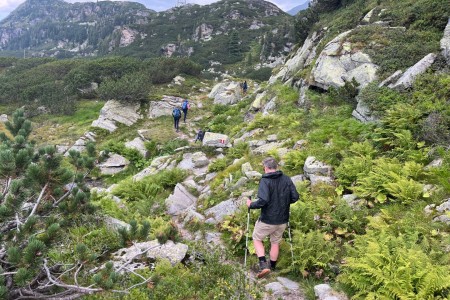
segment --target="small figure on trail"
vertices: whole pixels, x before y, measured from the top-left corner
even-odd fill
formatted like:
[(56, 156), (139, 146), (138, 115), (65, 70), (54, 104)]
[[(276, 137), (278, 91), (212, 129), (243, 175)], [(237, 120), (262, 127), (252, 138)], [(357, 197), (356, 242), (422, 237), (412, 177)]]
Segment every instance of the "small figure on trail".
[(198, 141), (202, 142), (204, 137), (205, 132), (201, 129), (199, 129), (198, 134), (197, 132), (196, 138), (194, 142), (196, 143)]
[(182, 108), (184, 115), (184, 123), (186, 123), (186, 119), (188, 110), (190, 109), (190, 105), (188, 100), (186, 99), (185, 99), (182, 104)]
[(246, 81), (244, 81), (243, 85), (242, 83), (243, 94), (245, 95), (247, 92), (248, 86)]
[[(285, 230), (289, 221), (290, 205), (299, 199), (299, 195), (291, 179), (278, 170), (278, 163), (274, 158), (268, 157), (263, 160), (264, 174), (260, 181), (257, 196), (258, 200), (253, 202), (247, 198), (247, 205), (249, 209), (261, 209), (261, 214), (255, 225), (252, 236), (255, 250), (259, 260), (259, 271), (256, 277), (261, 278), (268, 274), (275, 269), (279, 252), (279, 245), (282, 240), (283, 233)], [(270, 253), (270, 267), (266, 260), (264, 246), (262, 241), (269, 235), (271, 244)]]
[(179, 130), (179, 121), (181, 117), (181, 111), (179, 107), (175, 107), (172, 112), (172, 114), (174, 121), (174, 126), (177, 133)]

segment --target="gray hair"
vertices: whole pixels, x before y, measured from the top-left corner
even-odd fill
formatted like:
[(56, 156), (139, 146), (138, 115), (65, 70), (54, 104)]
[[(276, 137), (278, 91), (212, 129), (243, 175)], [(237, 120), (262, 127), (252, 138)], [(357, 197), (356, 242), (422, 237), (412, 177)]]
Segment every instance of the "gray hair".
[(272, 157), (268, 157), (263, 160), (263, 165), (269, 169), (273, 170), (277, 169), (278, 165), (277, 161)]

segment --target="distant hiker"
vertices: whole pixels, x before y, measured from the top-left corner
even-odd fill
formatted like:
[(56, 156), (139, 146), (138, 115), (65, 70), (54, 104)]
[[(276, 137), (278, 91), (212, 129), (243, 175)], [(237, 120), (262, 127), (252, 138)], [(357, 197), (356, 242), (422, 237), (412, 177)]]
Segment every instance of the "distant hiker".
[(247, 92), (248, 86), (246, 81), (244, 81), (243, 85), (242, 83), (243, 94), (245, 95)]
[[(294, 203), (299, 199), (299, 195), (291, 179), (278, 170), (278, 165), (276, 160), (271, 157), (263, 159), (264, 174), (260, 180), (257, 197), (259, 199), (253, 203), (249, 198), (247, 202), (248, 209), (261, 209), (261, 214), (255, 225), (252, 237), (256, 253), (259, 259), (259, 271), (256, 277), (262, 278), (275, 268), (279, 252), (279, 245), (282, 240), (283, 233), (287, 226), (289, 219), (290, 204)], [(266, 260), (264, 246), (262, 241), (268, 236), (270, 236), (271, 249), (270, 250), (270, 267)]]
[(182, 104), (182, 108), (184, 115), (184, 124), (186, 121), (187, 113), (190, 108), (189, 100), (185, 99)]
[(172, 112), (172, 114), (174, 121), (174, 126), (177, 133), (179, 130), (179, 121), (181, 117), (181, 111), (179, 107), (175, 107)]
[(194, 142), (196, 143), (198, 141), (202, 142), (204, 137), (205, 132), (201, 129), (199, 129), (198, 134), (197, 132), (196, 138)]

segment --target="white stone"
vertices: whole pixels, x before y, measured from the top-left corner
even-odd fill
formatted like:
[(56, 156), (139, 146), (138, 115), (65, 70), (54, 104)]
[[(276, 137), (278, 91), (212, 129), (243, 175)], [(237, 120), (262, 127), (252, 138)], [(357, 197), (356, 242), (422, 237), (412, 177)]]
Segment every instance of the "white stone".
[(450, 17), (444, 31), (444, 33), (443, 37), (440, 42), (440, 46), (442, 51), (442, 55), (446, 58), (448, 66), (449, 64), (450, 66)]
[(165, 201), (167, 209), (167, 213), (171, 215), (176, 216), (182, 213), (186, 209), (194, 207), (197, 202), (197, 198), (187, 191), (185, 187), (182, 184), (178, 183), (175, 188), (173, 193)]
[(425, 72), (429, 69), (436, 59), (437, 55), (433, 53), (430, 53), (414, 65), (404, 72), (398, 81), (394, 84), (389, 85), (390, 88), (397, 89), (401, 90), (410, 88), (417, 77)]

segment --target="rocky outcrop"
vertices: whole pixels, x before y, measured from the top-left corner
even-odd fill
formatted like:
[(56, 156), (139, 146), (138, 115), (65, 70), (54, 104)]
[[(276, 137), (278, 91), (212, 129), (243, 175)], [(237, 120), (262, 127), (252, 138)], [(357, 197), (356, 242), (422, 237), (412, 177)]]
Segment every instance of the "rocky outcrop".
[(220, 83), (213, 87), (213, 88), (207, 97), (214, 99), (214, 104), (228, 105), (237, 103), (241, 98), (241, 91), (239, 83), (233, 81), (229, 82), (225, 81)]
[(447, 61), (447, 64), (450, 65), (450, 19), (449, 17), (448, 23), (444, 31), (444, 33), (443, 37), (440, 42), (440, 46), (442, 51), (442, 55), (444, 56)]
[(161, 171), (163, 170), (167, 170), (172, 169), (176, 166), (176, 160), (173, 159), (172, 156), (160, 156), (162, 157), (158, 157), (153, 160), (150, 166), (144, 169), (135, 175), (133, 176), (133, 180), (138, 181), (148, 176), (156, 174)]
[(331, 171), (332, 167), (322, 162), (317, 160), (314, 156), (310, 156), (305, 160), (304, 167), (304, 172), (307, 177), (309, 177), (312, 175), (317, 175), (330, 176)]
[(417, 77), (425, 72), (429, 69), (436, 59), (437, 55), (433, 53), (430, 53), (405, 72), (403, 74), (396, 83), (387, 86), (394, 89), (402, 90), (410, 88)]
[(311, 73), (311, 85), (327, 90), (331, 87), (340, 88), (347, 82), (351, 82), (353, 78), (359, 83), (359, 88), (362, 88), (371, 82), (377, 79), (376, 73), (379, 67), (371, 61), (370, 57), (361, 51), (353, 50), (351, 44), (346, 38), (353, 32), (350, 30), (339, 35), (326, 45), (324, 49), (319, 56)]
[(109, 100), (100, 111), (100, 115), (97, 120), (93, 121), (92, 126), (102, 128), (112, 132), (117, 129), (116, 123), (120, 123), (128, 126), (132, 125), (142, 118), (138, 112), (140, 108), (139, 103), (134, 103), (122, 102), (115, 100)]
[(112, 175), (121, 172), (124, 168), (128, 166), (130, 162), (124, 157), (120, 155), (116, 154), (112, 154), (106, 161), (98, 165), (101, 174), (104, 175)]
[(196, 41), (196, 42), (200, 40), (205, 41), (210, 41), (212, 36), (213, 30), (213, 26), (208, 24), (203, 23), (195, 29), (195, 32), (193, 36), (194, 41)]
[(187, 191), (187, 190), (182, 184), (178, 183), (175, 188), (173, 193), (165, 201), (167, 209), (167, 214), (174, 216), (180, 215), (184, 211), (189, 208), (195, 208), (195, 204), (197, 203), (197, 198)]
[[(68, 156), (70, 150), (74, 150), (80, 152), (81, 152), (85, 151), (87, 143), (91, 142), (95, 142), (96, 134), (92, 132), (87, 132), (81, 137), (69, 148), (64, 149), (64, 151), (60, 153), (65, 153), (65, 156)], [(63, 149), (62, 147), (61, 150)]]
[(441, 204), (437, 206), (434, 204), (427, 205), (424, 210), (427, 215), (433, 214), (434, 216), (433, 221), (438, 222), (446, 223), (446, 224), (450, 225), (450, 215), (449, 217), (450, 211), (450, 198), (445, 200), (443, 200), (445, 201)]
[(159, 101), (152, 101), (149, 103), (148, 118), (156, 118), (162, 116), (171, 116), (172, 114), (172, 110), (176, 107), (181, 107), (181, 105), (184, 99), (180, 97), (163, 95), (163, 98)]
[(241, 206), (244, 204), (244, 200), (242, 197), (240, 200), (232, 199), (227, 200), (220, 203), (206, 210), (205, 213), (206, 216), (209, 217), (205, 222), (209, 224), (216, 224), (221, 222), (226, 216), (234, 214), (239, 208)]
[(300, 49), (296, 53), (293, 57), (287, 60), (285, 64), (277, 74), (272, 76), (269, 80), (269, 83), (273, 83), (279, 79), (283, 81), (286, 81), (302, 69), (310, 65), (312, 61), (316, 55), (316, 50), (317, 44), (321, 41), (322, 33), (314, 32), (311, 36), (307, 38)]
[(8, 116), (5, 114), (1, 114), (0, 117), (0, 122), (3, 123), (7, 122), (8, 120)]
[(263, 105), (263, 101), (267, 93), (265, 91), (261, 93), (258, 93), (256, 96), (256, 97), (251, 106), (251, 109), (255, 110), (259, 110), (261, 109)]
[(302, 291), (298, 283), (287, 278), (281, 277), (276, 277), (276, 281), (269, 283), (265, 285), (265, 290), (269, 293), (264, 298), (264, 300), (274, 300), (278, 299), (289, 300), (301, 300), (305, 299)]
[(195, 152), (197, 153), (184, 153), (181, 161), (178, 163), (177, 168), (191, 172), (195, 175), (198, 176), (202, 176), (206, 175), (207, 171), (207, 167), (209, 163), (209, 160), (204, 153), (200, 152)]
[(367, 105), (357, 97), (356, 100), (357, 100), (357, 104), (356, 108), (352, 111), (352, 116), (361, 122), (365, 123), (377, 121), (379, 119), (372, 115), (371, 111)]

